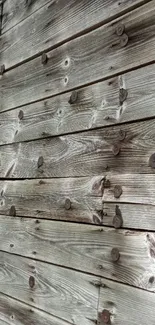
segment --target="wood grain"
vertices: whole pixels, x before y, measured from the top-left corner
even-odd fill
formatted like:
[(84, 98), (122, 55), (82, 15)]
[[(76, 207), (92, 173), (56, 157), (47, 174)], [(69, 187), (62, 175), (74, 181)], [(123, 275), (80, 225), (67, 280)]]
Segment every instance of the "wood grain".
[[(124, 70), (131, 69), (154, 61), (154, 56), (155, 44), (154, 40), (155, 30), (154, 20), (155, 12), (155, 0), (149, 1), (149, 3), (98, 29), (81, 37), (79, 37), (55, 49), (48, 53), (48, 64), (42, 65), (40, 57), (30, 61), (7, 72), (0, 78), (0, 95), (1, 99), (0, 106), (0, 111), (9, 109), (58, 94), (72, 89), (87, 84), (109, 77), (115, 74), (119, 74), (124, 72)], [(14, 60), (14, 54), (12, 42), (12, 35), (9, 41), (6, 40), (6, 34), (2, 35), (0, 44), (3, 51), (0, 55), (0, 63), (5, 64), (6, 68), (11, 66), (18, 62), (17, 52), (22, 61), (23, 57), (21, 52), (23, 48), (20, 43), (20, 49), (18, 49), (18, 42), (15, 43), (16, 54)], [(129, 40), (128, 44), (122, 48), (120, 36), (117, 36), (115, 30), (120, 23), (125, 25), (125, 30)], [(29, 55), (31, 55), (31, 50), (35, 47), (26, 45)]]
[[(108, 127), (97, 130), (93, 130), (76, 134), (67, 135), (28, 142), (18, 143), (4, 146), (0, 146), (1, 165), (0, 174), (0, 178), (30, 178), (65, 177), (76, 177), (100, 175), (106, 175), (115, 173), (120, 174), (133, 174), (132, 178), (135, 178), (134, 174), (154, 174), (155, 169), (149, 166), (149, 162), (150, 156), (154, 153), (155, 141), (155, 137), (154, 118), (147, 121)], [(39, 157), (43, 157), (42, 166), (38, 166)], [(143, 176), (150, 182), (147, 178), (147, 176)]]
[[(26, 216), (39, 218), (43, 218), (73, 221), (95, 223), (100, 224), (102, 221), (102, 199), (103, 177), (98, 176), (93, 178), (55, 179), (47, 180), (29, 180), (9, 182), (10, 181), (0, 182), (1, 203), (0, 204), (0, 213), (9, 215), (11, 206), (15, 206), (16, 210), (16, 215), (21, 216)], [(70, 209), (66, 209), (66, 199), (70, 199), (71, 205)]]
[(116, 214), (117, 216), (117, 211), (120, 211), (123, 219), (123, 228), (139, 229), (143, 229), (148, 230), (155, 231), (155, 217), (154, 219), (155, 211), (155, 206), (150, 204), (146, 204), (118, 203), (119, 202), (114, 203), (104, 202), (103, 207), (103, 225), (108, 226), (113, 226), (113, 219)]
[[(155, 258), (155, 235), (152, 231), (151, 233), (132, 231), (121, 230), (117, 231), (111, 228), (80, 224), (44, 220), (28, 219), (16, 217), (8, 217), (0, 215), (0, 244), (1, 250), (29, 257), (36, 259), (86, 272), (129, 284), (138, 287), (152, 291), (155, 291), (155, 283), (150, 284), (150, 277), (154, 276)], [(120, 254), (120, 259), (117, 263), (112, 261), (111, 255), (111, 251), (114, 247), (118, 247)]]
[[(2, 252), (0, 252), (0, 258), (1, 262), (0, 267), (0, 284), (2, 293), (8, 295), (34, 307), (38, 308), (54, 316), (62, 319), (74, 324), (85, 324), (89, 325), (93, 323), (93, 321), (97, 320), (97, 311), (99, 291), (99, 288), (93, 284), (97, 282), (97, 278), (55, 266), (27, 259)], [(34, 279), (33, 286), (29, 285), (30, 278)]]
[(28, 306), (25, 304), (4, 295), (5, 294), (0, 293), (0, 324), (3, 325), (15, 325), (13, 324), (20, 325), (44, 325), (42, 324), (51, 325), (69, 325), (69, 323), (53, 316), (49, 315), (49, 314), (35, 308)]
[[(35, 12), (33, 12), (43, 4), (43, 1), (32, 1), (24, 7), (23, 0), (17, 4), (17, 0), (11, 5), (6, 0), (6, 8), (4, 7), (4, 20), (2, 32), (3, 33), (15, 24), (14, 28), (11, 29), (1, 37), (1, 42), (3, 49), (0, 54), (0, 58), (6, 66), (8, 68), (24, 61), (31, 57), (56, 46), (76, 35), (86, 32), (89, 29), (104, 23), (116, 17), (121, 15), (128, 10), (147, 2), (147, 0), (130, 0), (121, 2), (113, 0), (109, 3), (108, 0), (104, 1), (100, 0), (91, 1), (87, 0), (72, 0), (66, 1), (62, 0), (58, 2), (54, 0), (50, 1), (44, 1), (45, 5)], [(28, 16), (30, 11), (30, 16), (19, 24), (17, 24), (20, 20)], [(12, 11), (12, 15), (8, 13)]]
[[(2, 28), (2, 33), (6, 32), (8, 30), (16, 25), (23, 20), (27, 18), (31, 15), (37, 10), (44, 5), (50, 1), (51, 0), (5, 0), (3, 5), (3, 9)], [(26, 38), (26, 34), (25, 32), (25, 36)]]
[[(135, 121), (143, 118), (154, 117), (155, 115), (154, 109), (155, 101), (155, 95), (154, 91), (155, 85), (155, 64), (147, 67), (136, 70), (118, 77), (113, 78), (108, 81), (97, 83), (81, 89), (77, 93), (78, 97), (77, 101), (73, 105), (69, 104), (70, 97), (72, 93), (66, 93), (55, 97), (6, 112), (0, 114), (0, 144), (19, 142), (63, 134), (71, 132), (86, 130), (98, 127), (106, 126), (134, 120)], [(119, 101), (119, 93), (122, 86), (127, 90), (128, 94), (126, 101), (121, 105)], [(23, 118), (20, 120), (18, 116), (21, 111), (23, 112)]]
[(102, 285), (100, 293), (99, 308), (99, 316), (98, 320), (100, 320), (100, 313), (105, 309), (109, 311), (111, 315), (111, 323), (115, 325), (135, 325), (139, 324), (144, 325), (146, 324), (151, 325), (154, 323), (155, 313), (154, 309), (155, 299), (155, 295), (148, 292), (120, 284), (105, 280), (102, 280)]

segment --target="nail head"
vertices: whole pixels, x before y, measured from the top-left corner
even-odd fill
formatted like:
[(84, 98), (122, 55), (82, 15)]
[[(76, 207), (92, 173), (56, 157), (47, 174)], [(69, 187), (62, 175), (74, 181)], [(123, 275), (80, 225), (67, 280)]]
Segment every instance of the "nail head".
[(122, 188), (120, 185), (116, 185), (114, 188), (114, 196), (115, 198), (119, 198), (122, 194), (123, 193)]
[(120, 254), (118, 248), (113, 248), (111, 251), (111, 257), (113, 262), (117, 262), (120, 258)]
[(104, 323), (106, 324), (110, 324), (110, 312), (108, 310), (104, 309), (101, 314), (101, 318)]
[(29, 285), (31, 289), (35, 286), (35, 278), (32, 276), (30, 276), (29, 279)]
[(71, 202), (69, 198), (68, 197), (65, 201), (65, 209), (68, 210), (71, 208)]

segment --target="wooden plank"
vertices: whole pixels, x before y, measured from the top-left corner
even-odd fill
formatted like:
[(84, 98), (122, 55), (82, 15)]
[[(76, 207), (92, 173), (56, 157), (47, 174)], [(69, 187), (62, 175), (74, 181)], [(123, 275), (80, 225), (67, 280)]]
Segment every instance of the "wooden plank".
[(123, 228), (142, 229), (151, 230), (155, 231), (155, 217), (154, 219), (155, 211), (155, 207), (154, 205), (142, 204), (136, 204), (118, 203), (114, 203), (104, 202), (103, 207), (103, 225), (108, 226), (113, 226), (113, 220), (116, 215), (120, 213), (123, 219)]
[[(154, 153), (155, 137), (155, 122), (153, 118), (151, 120), (119, 126), (113, 126), (97, 130), (75, 134), (67, 135), (28, 142), (12, 144), (4, 146), (0, 146), (1, 165), (0, 174), (0, 178), (36, 178), (59, 177), (73, 177), (92, 176), (104, 173), (106, 175), (115, 173), (120, 174), (139, 174), (137, 173), (151, 174), (155, 174), (155, 169), (150, 167), (149, 162), (150, 156)], [(42, 166), (38, 167), (38, 159), (43, 156)], [(149, 183), (152, 180), (147, 179)]]
[[(99, 309), (99, 316), (98, 320), (101, 321), (101, 314), (104, 310), (108, 310), (110, 313), (111, 323), (115, 325), (138, 325), (136, 324), (147, 325), (145, 324), (151, 325), (154, 323), (155, 313), (154, 305), (155, 303), (155, 297), (152, 293), (141, 290), (124, 285), (112, 282), (113, 281), (102, 280), (102, 285), (100, 294)], [(103, 324), (103, 322), (100, 323)]]
[[(104, 23), (116, 17), (121, 15), (128, 10), (148, 2), (148, 0), (134, 0), (122, 1), (119, 6), (115, 0), (110, 1), (107, 0), (103, 2), (102, 0), (90, 1), (80, 0), (82, 1), (72, 0), (66, 1), (62, 0), (58, 2), (54, 1), (47, 2), (46, 0), (45, 5), (33, 14), (19, 24), (12, 28), (6, 33), (2, 35), (1, 39), (2, 49), (0, 53), (1, 60), (6, 66), (8, 68), (24, 61), (31, 57), (56, 46), (69, 39), (76, 36), (82, 32), (83, 33), (94, 27)], [(13, 14), (13, 22), (21, 16), (22, 5), (23, 1), (19, 5), (20, 8), (17, 16)], [(7, 27), (7, 17), (5, 17), (4, 23), (3, 34), (10, 26), (10, 22)], [(28, 11), (29, 5), (26, 5), (26, 12)], [(31, 0), (29, 6), (33, 8)], [(40, 0), (39, 2), (38, 8), (40, 5)], [(17, 10), (15, 6), (15, 13)], [(23, 10), (23, 16), (25, 11)], [(34, 3), (38, 2), (35, 0)]]
[[(12, 182), (8, 181), (4, 182), (0, 182), (1, 203), (0, 208), (0, 213), (9, 215), (11, 206), (15, 206), (16, 210), (16, 215), (21, 216), (27, 216), (31, 217), (64, 220), (94, 223), (102, 223), (102, 195), (103, 177), (99, 177), (87, 178), (64, 179), (38, 180), (34, 180), (16, 181)], [(66, 199), (70, 199), (72, 205), (66, 207)]]
[[(69, 91), (74, 88), (100, 80), (111, 76), (115, 74), (119, 74), (124, 72), (124, 70), (131, 69), (154, 61), (155, 41), (154, 43), (155, 33), (154, 17), (155, 15), (155, 0), (152, 0), (147, 4), (104, 26), (96, 30), (81, 37), (75, 39), (55, 49), (48, 53), (48, 60), (47, 64), (43, 65), (40, 57), (30, 61), (7, 72), (0, 78), (0, 95), (1, 99), (0, 106), (0, 111), (2, 111), (55, 95), (61, 92)], [(4, 51), (0, 53), (0, 60), (1, 64), (5, 64), (6, 68), (18, 63), (17, 52), (22, 61), (23, 57), (21, 52), (24, 47), (20, 45), (18, 49), (18, 43), (15, 43), (16, 55), (14, 56), (12, 41), (12, 35), (10, 41), (6, 40), (6, 33), (1, 38), (1, 47)], [(128, 43), (123, 48), (120, 36), (116, 36), (116, 27), (120, 24), (124, 24), (126, 33), (129, 39)], [(30, 56), (33, 48), (31, 45), (31, 50), (27, 43), (25, 43)], [(12, 45), (8, 47), (8, 41)]]
[[(137, 174), (133, 175), (129, 174), (125, 174), (119, 175), (114, 174), (110, 175), (109, 173), (108, 180), (109, 180), (108, 185), (110, 186), (104, 189), (103, 200), (105, 202), (116, 202), (146, 204), (151, 205), (155, 205), (155, 175)], [(115, 198), (114, 196), (115, 190), (115, 186), (117, 186), (121, 187), (121, 188), (122, 193), (119, 198)]]
[[(19, 142), (63, 134), (75, 131), (80, 131), (129, 121), (138, 120), (143, 118), (154, 117), (155, 115), (154, 107), (155, 103), (155, 95), (154, 91), (155, 87), (155, 64), (123, 75), (104, 82), (94, 84), (88, 87), (83, 88), (78, 91), (78, 101), (73, 105), (69, 104), (71, 93), (67, 93), (39, 102), (25, 106), (21, 108), (2, 113), (0, 116), (1, 120), (0, 137), (0, 144)], [(127, 100), (121, 105), (119, 101), (119, 93), (122, 86), (128, 91)], [(18, 116), (21, 110), (23, 113), (23, 117), (20, 121)]]
[(9, 254), (0, 251), (0, 257), (1, 261), (0, 270), (1, 277), (0, 282), (2, 293), (17, 299), (29, 305), (40, 309), (56, 317), (58, 317), (70, 323), (76, 324), (91, 325), (97, 318), (97, 312), (99, 292), (99, 287), (95, 286), (97, 278), (88, 275), (51, 265)]
[(14, 325), (12, 324), (21, 325), (44, 325), (42, 324), (51, 325), (69, 325), (69, 323), (58, 318), (57, 318), (35, 308), (28, 306), (25, 304), (6, 296), (1, 293), (0, 294), (0, 324), (3, 325)]
[[(131, 231), (121, 230), (117, 231), (111, 228), (90, 225), (70, 223), (57, 221), (45, 220), (27, 219), (16, 217), (12, 217), (0, 216), (0, 244), (1, 250), (43, 261), (67, 267), (97, 275), (142, 288), (155, 292), (155, 282), (150, 285), (150, 278), (154, 276), (155, 258), (155, 233), (151, 233)], [(120, 253), (120, 259), (117, 263), (112, 261), (111, 250), (116, 247)]]
[(33, 13), (37, 10), (44, 5), (50, 1), (48, 0), (5, 0), (3, 5), (3, 9), (2, 28), (2, 33), (6, 32), (9, 29), (13, 27), (23, 20), (29, 17)]

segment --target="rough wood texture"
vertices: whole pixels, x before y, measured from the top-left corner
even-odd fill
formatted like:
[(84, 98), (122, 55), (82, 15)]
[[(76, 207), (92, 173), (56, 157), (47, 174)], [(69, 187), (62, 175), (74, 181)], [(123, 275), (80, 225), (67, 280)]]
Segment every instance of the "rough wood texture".
[[(0, 182), (1, 203), (0, 208), (0, 214), (9, 214), (11, 206), (15, 206), (16, 210), (16, 215), (23, 216), (27, 216), (39, 218), (45, 218), (74, 221), (94, 223), (101, 223), (103, 214), (102, 211), (102, 199), (103, 177), (93, 177), (95, 178), (55, 179), (41, 181), (37, 180), (31, 180), (8, 182)], [(68, 210), (66, 208), (66, 199), (70, 199), (71, 205)]]
[(25, 304), (6, 296), (1, 293), (0, 294), (0, 324), (3, 325), (15, 325), (13, 324), (20, 325), (44, 325), (42, 324), (51, 325), (69, 325), (69, 323), (46, 313), (35, 308), (28, 306)]
[[(104, 189), (103, 200), (103, 202), (114, 202), (133, 203), (155, 205), (155, 175), (135, 174), (136, 175), (127, 174), (117, 175), (115, 174), (111, 175), (109, 174), (107, 178), (110, 182), (109, 187)], [(115, 185), (121, 186), (122, 190), (122, 194), (117, 200), (114, 196)], [(148, 208), (149, 210), (149, 205)]]
[[(0, 146), (1, 166), (0, 173), (0, 177), (13, 178), (32, 178), (59, 177), (92, 176), (99, 174), (119, 173), (134, 174), (142, 173), (149, 174), (155, 174), (155, 169), (149, 166), (149, 162), (150, 156), (154, 153), (155, 143), (155, 136), (154, 119), (146, 121), (118, 126), (111, 126), (107, 128), (74, 134), (34, 141), (12, 144), (13, 145)], [(41, 166), (38, 162), (40, 157), (43, 157)]]
[(103, 225), (108, 226), (113, 226), (113, 219), (116, 214), (117, 216), (118, 211), (120, 211), (123, 219), (123, 228), (130, 228), (151, 230), (155, 231), (155, 206), (153, 205), (137, 204), (117, 203), (111, 203), (105, 202), (103, 205)]
[[(43, 65), (40, 57), (30, 61), (29, 62), (7, 72), (1, 77), (0, 84), (0, 111), (5, 110), (29, 103), (53, 95), (96, 81), (100, 79), (109, 77), (114, 74), (119, 73), (123, 73), (124, 70), (129, 69), (154, 61), (155, 41), (155, 27), (154, 23), (155, 7), (155, 0), (152, 0), (151, 2), (100, 28), (94, 31), (67, 43), (48, 53), (49, 58), (47, 64)], [(6, 50), (7, 43), (5, 33), (1, 39), (1, 47), (4, 49), (0, 56), (1, 60), (1, 64), (5, 64), (6, 68), (15, 63), (13, 48)], [(128, 44), (122, 48), (122, 41), (120, 37), (116, 35), (116, 28), (120, 23), (125, 25), (125, 29), (129, 39)], [(21, 53), (16, 43), (15, 47), (17, 51), (15, 57), (17, 60), (17, 53), (22, 57)], [(28, 50), (30, 54), (30, 47), (27, 45)], [(20, 49), (24, 48), (20, 44)], [(11, 45), (12, 43), (12, 35), (11, 37)]]
[[(152, 291), (155, 291), (155, 282), (150, 283), (150, 278), (154, 276), (155, 258), (155, 234), (151, 233), (127, 231), (123, 230), (116, 231), (110, 228), (105, 228), (97, 226), (76, 224), (57, 221), (40, 220), (19, 218), (20, 217), (8, 217), (0, 216), (0, 244), (1, 250), (18, 254), (63, 266), (79, 270), (122, 282)], [(120, 260), (117, 262), (112, 262), (111, 251), (116, 246), (120, 252)]]
[(97, 318), (97, 312), (99, 293), (99, 288), (95, 285), (97, 278), (55, 266), (27, 259), (2, 252), (0, 252), (0, 258), (1, 262), (0, 267), (0, 280), (1, 292), (30, 305), (38, 308), (55, 316), (74, 324), (91, 325)]
[[(47, 0), (46, 1), (43, 7), (28, 18), (3, 35), (1, 38), (2, 49), (0, 58), (6, 66), (8, 68), (41, 52), (55, 46), (72, 37), (82, 32), (83, 33), (90, 28), (110, 20), (122, 14), (129, 9), (131, 9), (136, 6), (148, 2), (145, 0), (124, 0), (121, 2), (114, 0), (109, 1), (95, 0), (96, 1), (82, 0), (79, 1), (75, 0), (63, 1), (65, 0), (57, 1), (53, 0), (46, 4)], [(39, 1), (39, 5), (36, 5), (37, 0), (28, 2), (25, 9), (23, 7), (24, 5), (22, 0), (17, 6), (22, 7), (16, 15), (17, 10), (15, 3), (15, 14), (13, 14), (12, 24), (5, 12), (5, 5), (4, 8), (4, 27), (2, 32), (6, 31), (16, 20), (20, 19), (20, 16), (26, 16), (30, 6), (32, 13), (35, 7), (39, 7), (43, 1)], [(20, 13), (23, 8), (23, 14)]]
[[(3, 10), (2, 25), (2, 33), (6, 32), (9, 29), (16, 25), (23, 20), (28, 17), (37, 10), (44, 5), (50, 1), (51, 0), (4, 0)], [(25, 32), (25, 38), (26, 36), (26, 30)], [(18, 34), (18, 30), (17, 33), (16, 38)], [(15, 33), (15, 29), (14, 27), (14, 31)]]
[[(10, 143), (42, 138), (58, 135), (70, 132), (77, 131), (110, 125), (155, 116), (155, 112), (154, 108), (155, 102), (155, 65), (151, 65), (112, 79), (108, 81), (97, 83), (85, 88), (78, 90), (77, 101), (72, 105), (69, 103), (72, 93), (67, 93), (17, 109), (16, 109), (0, 114), (0, 120), (1, 125), (0, 130), (0, 144)], [(127, 98), (122, 105), (119, 101), (119, 93), (122, 87), (127, 90), (128, 94)], [(19, 114), (23, 111), (23, 117), (20, 121)]]
[[(102, 285), (100, 293), (99, 308), (99, 314), (105, 309), (109, 311), (111, 315), (111, 323), (115, 325), (138, 325), (136, 324), (146, 325), (146, 324), (150, 325), (154, 324), (155, 314), (154, 306), (155, 304), (155, 296), (151, 293), (140, 290), (123, 285), (115, 283), (110, 281), (102, 280)], [(152, 278), (153, 282), (155, 280)], [(100, 321), (100, 316), (99, 319)]]

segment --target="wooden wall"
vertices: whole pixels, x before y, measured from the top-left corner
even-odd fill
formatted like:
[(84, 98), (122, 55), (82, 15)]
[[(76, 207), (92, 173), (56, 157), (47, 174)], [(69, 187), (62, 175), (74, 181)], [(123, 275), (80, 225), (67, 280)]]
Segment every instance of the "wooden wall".
[(0, 56), (0, 247), (0, 325), (92, 325), (96, 324), (129, 325), (153, 325), (155, 317), (155, 0), (26, 0), (5, 0), (0, 3), (1, 17)]

